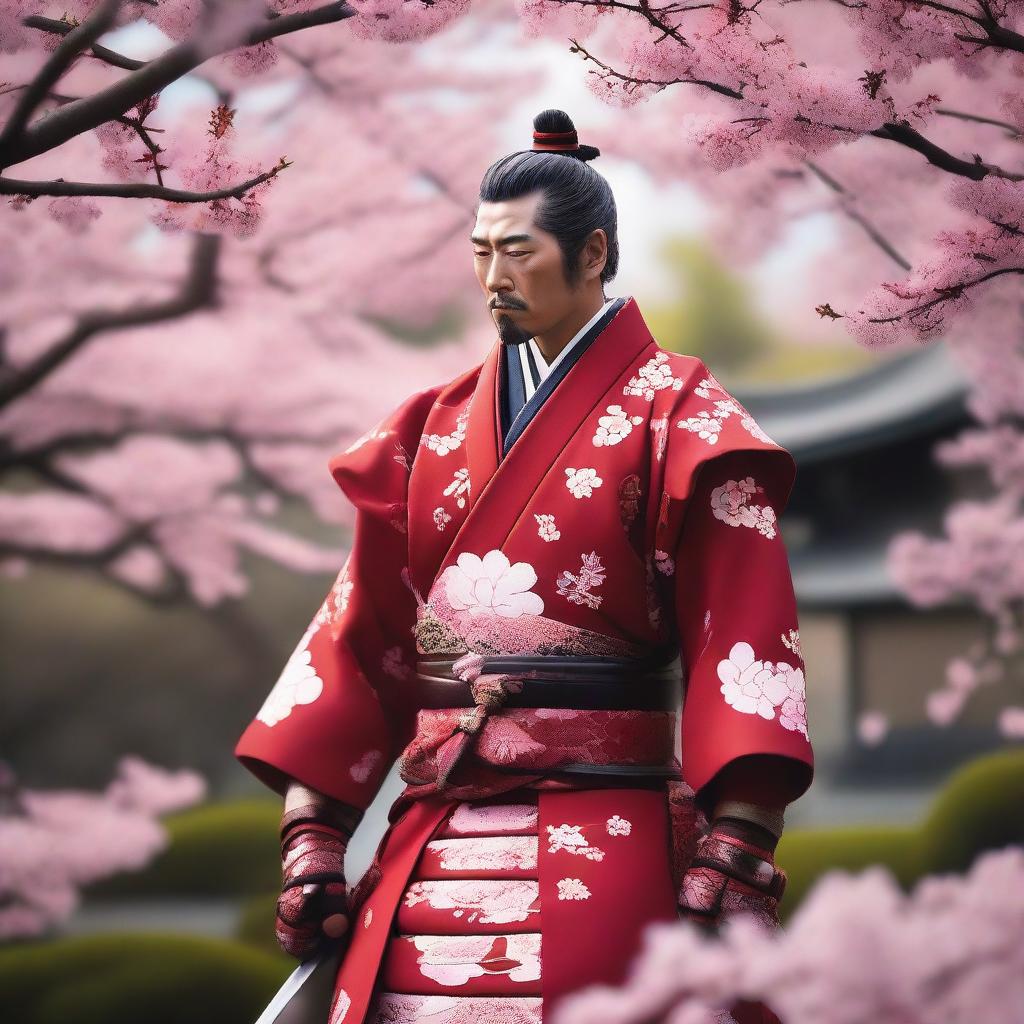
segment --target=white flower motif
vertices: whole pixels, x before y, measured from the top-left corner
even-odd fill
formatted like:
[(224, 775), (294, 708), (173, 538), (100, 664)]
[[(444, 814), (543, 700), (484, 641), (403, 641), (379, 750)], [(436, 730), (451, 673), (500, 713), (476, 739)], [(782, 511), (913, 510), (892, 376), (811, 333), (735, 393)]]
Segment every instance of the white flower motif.
[(582, 561), (578, 576), (565, 569), (556, 581), (559, 595), (566, 597), (569, 602), (579, 605), (585, 605), (596, 610), (602, 602), (602, 597), (591, 593), (592, 589), (602, 584), (605, 579), (605, 568), (596, 552), (581, 555)]
[(615, 836), (620, 835), (629, 835), (632, 829), (632, 825), (630, 821), (616, 814), (607, 820), (606, 825), (606, 829), (609, 835)]
[(348, 578), (350, 559), (347, 559), (326, 597), (314, 617), (314, 621), (319, 625), (324, 625), (335, 622), (346, 612), (354, 583)]
[(702, 379), (694, 389), (694, 393), (704, 398), (710, 398), (712, 390), (716, 390), (722, 393), (726, 393), (724, 388), (718, 381), (713, 374), (709, 371), (707, 376)]
[(527, 562), (510, 563), (508, 558), (497, 548), (486, 553), (483, 558), (468, 552), (460, 553), (455, 565), (448, 566), (444, 574), (445, 593), (452, 608), (475, 615), (489, 613), (507, 617), (516, 617), (526, 614), (540, 615), (545, 607), (542, 598), (530, 589), (537, 583), (537, 576), (533, 567)]
[(451, 433), (442, 435), (434, 433), (422, 436), (421, 443), (427, 448), (440, 456), (444, 456), (459, 448), (465, 439), (467, 430), (469, 410), (468, 406), (457, 417), (455, 429)]
[(587, 886), (578, 878), (573, 878), (568, 877), (557, 880), (558, 900), (584, 900), (590, 898), (591, 892)]
[(470, 485), (469, 472), (468, 468), (462, 468), (455, 471), (452, 482), (446, 488), (443, 493), (446, 497), (454, 495), (456, 504), (459, 508), (464, 508), (470, 491)]
[(654, 555), (654, 562), (656, 569), (664, 575), (668, 576), (673, 574), (675, 570), (675, 565), (674, 561), (668, 553), (660, 549), (656, 549)]
[(804, 673), (801, 668), (795, 668), (787, 663), (756, 660), (750, 643), (738, 642), (730, 649), (729, 657), (718, 662), (717, 672), (722, 684), (720, 689), (727, 703), (737, 711), (747, 714), (756, 714), (768, 720), (776, 719), (776, 709), (779, 709), (779, 722), (786, 728), (807, 735)]
[(797, 656), (797, 658), (802, 660), (802, 648), (798, 629), (791, 629), (785, 634), (780, 635), (782, 643)]
[(566, 486), (576, 499), (591, 497), (595, 488), (602, 486), (603, 480), (597, 474), (596, 470), (592, 468), (566, 468), (565, 472), (567, 477)]
[(552, 542), (559, 539), (561, 534), (556, 525), (554, 514), (535, 514), (534, 517), (538, 524), (538, 534), (543, 541)]
[(305, 632), (255, 717), (269, 727), (274, 726), (290, 715), (295, 706), (311, 704), (322, 694), (324, 684), (313, 665), (309, 644), (320, 625), (314, 620)]
[(365, 753), (350, 769), (350, 775), (355, 781), (364, 783), (368, 781), (373, 771), (383, 759), (383, 752), (377, 749), (373, 749)]
[(363, 917), (363, 924), (364, 928), (369, 928), (372, 921), (373, 915), (373, 908), (368, 908), (365, 913)]
[(439, 532), (443, 531), (446, 525), (451, 521), (452, 517), (441, 505), (433, 510), (433, 520)]
[(701, 411), (697, 416), (678, 421), (676, 426), (697, 434), (701, 439), (706, 440), (708, 444), (716, 444), (722, 429), (723, 420), (712, 417), (707, 411)]
[(683, 380), (675, 377), (669, 364), (669, 357), (666, 352), (660, 351), (640, 368), (637, 374), (623, 387), (623, 394), (639, 396), (648, 401), (653, 400), (656, 392), (670, 387), (673, 391), (679, 391), (683, 386)]
[(722, 485), (713, 489), (710, 499), (710, 503), (714, 517), (734, 527), (744, 526), (755, 529), (768, 539), (776, 536), (776, 515), (774, 509), (769, 505), (762, 506), (750, 503), (751, 496), (764, 488), (758, 487), (753, 477), (748, 476), (741, 480), (728, 480)]
[(576, 855), (581, 855), (590, 860), (599, 861), (603, 859), (606, 854), (600, 848), (589, 844), (581, 832), (582, 826), (578, 825), (562, 824), (558, 826), (547, 825), (549, 839), (548, 854), (563, 851)]
[(595, 446), (611, 446), (619, 443), (630, 434), (633, 428), (643, 422), (643, 416), (628, 416), (620, 405), (609, 405), (606, 409), (606, 415), (599, 417), (598, 426), (592, 441)]
[(710, 444), (716, 444), (723, 424), (732, 414), (739, 414), (741, 426), (753, 436), (767, 444), (776, 444), (763, 430), (743, 407), (725, 391), (725, 390), (710, 373), (693, 389), (695, 394), (706, 399), (712, 399), (714, 390), (727, 397), (714, 400), (714, 411), (702, 410), (697, 415), (678, 421), (677, 426), (695, 433)]

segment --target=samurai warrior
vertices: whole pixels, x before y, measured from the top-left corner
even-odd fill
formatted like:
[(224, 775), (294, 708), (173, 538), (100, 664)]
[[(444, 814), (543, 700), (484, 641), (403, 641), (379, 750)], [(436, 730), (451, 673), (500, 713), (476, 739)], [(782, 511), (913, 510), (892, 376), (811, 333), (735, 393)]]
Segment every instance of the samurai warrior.
[[(795, 464), (698, 357), (666, 350), (654, 339), (634, 298), (605, 295), (619, 262), (616, 204), (607, 180), (590, 165), (600, 150), (581, 143), (568, 114), (550, 109), (535, 117), (531, 148), (499, 158), (483, 175), (471, 238), (475, 273), (497, 336), (485, 359), (454, 379), (416, 392), (327, 466), (356, 515), (350, 555), (277, 681), (234, 748), (239, 761), (284, 799), (281, 833), (283, 878), (275, 932), (282, 948), (304, 962), (332, 941), (343, 948), (322, 1024), (540, 1022), (567, 995), (591, 983), (621, 984), (650, 924), (684, 919), (713, 932), (730, 914), (749, 913), (773, 928), (787, 876), (773, 860), (787, 805), (808, 790), (814, 769), (806, 719), (804, 669), (791, 573), (779, 523), (795, 479)], [(349, 886), (343, 866), (350, 837), (395, 761), (405, 787), (390, 808), (386, 830), (366, 874)], [(778, 1021), (765, 1005), (739, 1000), (720, 1019), (746, 1024)]]

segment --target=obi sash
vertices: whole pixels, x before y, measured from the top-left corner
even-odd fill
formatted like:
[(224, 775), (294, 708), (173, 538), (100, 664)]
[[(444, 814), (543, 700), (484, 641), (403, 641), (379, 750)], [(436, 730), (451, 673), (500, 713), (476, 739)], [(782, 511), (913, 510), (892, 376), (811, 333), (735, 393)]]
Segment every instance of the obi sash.
[[(408, 797), (437, 793), (469, 799), (547, 780), (558, 786), (561, 776), (584, 776), (664, 779), (680, 777), (674, 742), (683, 684), (677, 657), (671, 662), (601, 657), (467, 655), (457, 659), (425, 658), (417, 661), (417, 683), (425, 705), (417, 712), (416, 734), (398, 760)], [(579, 779), (561, 784), (579, 785)]]

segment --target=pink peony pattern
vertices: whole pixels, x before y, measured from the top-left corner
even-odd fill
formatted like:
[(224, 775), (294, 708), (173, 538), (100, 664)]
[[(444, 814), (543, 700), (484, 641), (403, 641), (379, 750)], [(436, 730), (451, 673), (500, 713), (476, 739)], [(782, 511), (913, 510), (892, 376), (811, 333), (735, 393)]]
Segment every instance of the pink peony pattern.
[(471, 615), (493, 614), (505, 617), (516, 617), (527, 614), (540, 615), (544, 610), (544, 601), (531, 588), (537, 583), (537, 576), (533, 567), (527, 562), (510, 563), (508, 558), (497, 548), (486, 553), (483, 558), (468, 552), (460, 553), (455, 565), (448, 566), (443, 575), (446, 596), (453, 610), (467, 612)]
[(452, 520), (452, 516), (445, 510), (443, 506), (438, 506), (432, 513), (433, 520), (438, 531), (443, 531), (448, 523)]
[(769, 505), (762, 505), (751, 504), (751, 498), (758, 493), (763, 493), (764, 488), (757, 485), (752, 475), (739, 480), (728, 480), (722, 485), (712, 490), (710, 502), (714, 517), (733, 527), (747, 527), (755, 529), (769, 540), (775, 537), (777, 520), (775, 510)]
[(784, 662), (775, 663), (756, 659), (752, 646), (742, 641), (733, 645), (727, 658), (718, 663), (717, 672), (722, 684), (720, 690), (729, 706), (742, 713), (758, 715), (767, 720), (777, 719), (784, 728), (802, 733), (807, 738), (807, 728), (804, 674), (802, 668), (796, 668)]

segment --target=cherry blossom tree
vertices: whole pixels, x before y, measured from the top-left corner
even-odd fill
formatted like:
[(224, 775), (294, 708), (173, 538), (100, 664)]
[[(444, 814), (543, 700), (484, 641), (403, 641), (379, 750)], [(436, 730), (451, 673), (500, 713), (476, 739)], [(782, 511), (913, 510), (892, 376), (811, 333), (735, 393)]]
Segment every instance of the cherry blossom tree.
[[(1024, 171), (1019, 150), (1024, 129), (1024, 5), (1012, 0), (876, 0), (855, 4), (818, 0), (719, 0), (697, 4), (619, 0), (516, 0), (527, 33), (562, 39), (578, 57), (592, 92), (616, 110), (643, 112), (586, 133), (588, 142), (642, 165), (659, 184), (684, 180), (704, 196), (712, 213), (710, 240), (734, 267), (763, 258), (793, 224), (813, 216), (828, 217), (835, 259), (816, 257), (803, 274), (804, 318), (826, 317), (868, 348), (923, 344), (943, 337), (965, 371), (971, 411), (980, 424), (936, 452), (942, 464), (984, 466), (992, 480), (993, 498), (951, 506), (944, 538), (898, 535), (890, 546), (889, 571), (913, 603), (925, 606), (967, 597), (989, 617), (990, 633), (948, 666), (946, 682), (928, 697), (927, 710), (937, 724), (952, 722), (976, 687), (1007, 676), (1024, 653), (1024, 512), (1019, 467), (1024, 461), (1024, 365), (1021, 275), (1024, 271)], [(1024, 704), (1005, 708), (998, 725), (1007, 737), (1024, 737)], [(886, 732), (885, 716), (869, 708), (860, 724), (863, 740), (876, 743)]]
[(873, 867), (856, 874), (833, 869), (821, 878), (804, 898), (784, 929), (771, 931), (749, 914), (732, 915), (714, 938), (687, 922), (653, 924), (622, 988), (594, 986), (565, 1000), (554, 1013), (554, 1024), (731, 1024), (730, 1007), (739, 999), (764, 1002), (788, 1024), (946, 1024), (968, 1020), (982, 1024), (999, 1024), (1016, 1019), (1024, 1002), (1024, 849), (1011, 846), (979, 856), (966, 876), (927, 875), (906, 895), (886, 868)]
[[(25, 573), (36, 562), (88, 568), (154, 602), (193, 600), (209, 607), (246, 590), (241, 554), (252, 552), (304, 572), (336, 570), (343, 553), (284, 525), (281, 513), (305, 504), (326, 524), (342, 522), (346, 508), (326, 470), (327, 456), (352, 441), (412, 389), (461, 372), (482, 345), (458, 313), (473, 277), (466, 271), (465, 250), (480, 168), (495, 156), (493, 110), (538, 80), (524, 75), (485, 76), (459, 68), (457, 57), (488, 24), (486, 16), (426, 45), (459, 6), (442, 4), (415, 20), (417, 40), (381, 39), (373, 4), (134, 2), (81, 2), (55, 20), (48, 3), (0, 5), (3, 71), (0, 188), (11, 197), (0, 226), (5, 294), (0, 391), (0, 550), (7, 574)], [(150, 25), (137, 57), (112, 49), (103, 33), (141, 17)], [(161, 90), (185, 76), (195, 97), (168, 102)], [(456, 117), (444, 114), (444, 96), (461, 96)]]
[(0, 941), (46, 935), (72, 914), (79, 902), (79, 890), (86, 885), (119, 872), (140, 869), (167, 845), (167, 834), (158, 817), (197, 803), (206, 795), (205, 780), (189, 770), (169, 772), (131, 755), (120, 760), (114, 780), (99, 794), (75, 790), (41, 792), (19, 788), (10, 768), (0, 763)]

